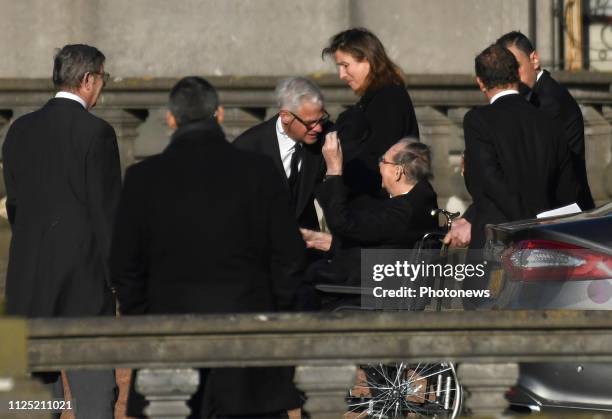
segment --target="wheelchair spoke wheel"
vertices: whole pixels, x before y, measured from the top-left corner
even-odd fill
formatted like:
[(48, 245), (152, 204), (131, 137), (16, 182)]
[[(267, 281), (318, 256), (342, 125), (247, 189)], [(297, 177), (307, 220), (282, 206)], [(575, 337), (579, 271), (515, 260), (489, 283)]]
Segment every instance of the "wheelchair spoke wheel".
[(361, 365), (358, 371), (356, 384), (350, 390), (347, 398), (348, 410), (345, 419), (368, 418), (382, 419), (401, 418), (422, 418), (453, 419), (457, 417), (461, 406), (462, 392), (456, 377), (455, 369), (453, 363), (415, 364), (409, 364), (402, 362), (398, 363)]

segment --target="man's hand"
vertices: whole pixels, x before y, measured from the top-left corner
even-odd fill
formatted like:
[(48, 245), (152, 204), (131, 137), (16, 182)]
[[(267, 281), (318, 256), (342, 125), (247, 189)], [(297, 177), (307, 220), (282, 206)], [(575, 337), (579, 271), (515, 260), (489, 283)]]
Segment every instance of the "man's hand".
[(325, 142), (322, 148), (322, 153), (326, 163), (327, 169), (327, 175), (342, 175), (343, 156), (339, 138), (338, 137), (337, 132), (333, 131), (326, 134)]
[(459, 218), (453, 222), (451, 229), (444, 238), (443, 243), (448, 245), (451, 247), (466, 247), (469, 245), (471, 238), (471, 223), (463, 218)]
[(328, 251), (331, 247), (332, 239), (332, 235), (328, 233), (322, 232), (301, 228), (300, 227), (300, 231), (304, 240), (306, 244), (307, 248), (312, 248), (317, 249), (323, 251)]

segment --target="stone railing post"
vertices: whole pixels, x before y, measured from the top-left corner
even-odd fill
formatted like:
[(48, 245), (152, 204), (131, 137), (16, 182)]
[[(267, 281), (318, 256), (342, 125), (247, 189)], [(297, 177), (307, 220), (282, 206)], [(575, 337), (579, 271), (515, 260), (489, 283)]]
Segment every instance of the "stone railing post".
[[(466, 206), (470, 200), (469, 195), (466, 190), (460, 169), (460, 155), (465, 147), (461, 138), (462, 133), (451, 119), (434, 108), (427, 106), (415, 108), (416, 113), (419, 124), (421, 140), (432, 148), (433, 160), (432, 164), (435, 174), (433, 185), (440, 198), (439, 204), (445, 208), (449, 202), (458, 201), (458, 206)], [(454, 210), (460, 209), (450, 208)]]
[(479, 418), (502, 418), (505, 411), (509, 405), (505, 397), (505, 392), (512, 386), (516, 384), (519, 372), (518, 364), (514, 363), (499, 364), (475, 363), (461, 363), (458, 367), (458, 379), (464, 391), (464, 406), (463, 410), (468, 416)]
[(138, 135), (138, 128), (146, 118), (148, 114), (148, 111), (117, 109), (118, 108), (101, 108), (94, 111), (95, 114), (112, 125), (116, 132), (121, 162), (122, 174), (127, 167), (135, 162), (135, 150), (134, 143)]
[(589, 184), (594, 200), (598, 203), (607, 202), (611, 196), (606, 189), (604, 180), (607, 167), (610, 165), (612, 152), (611, 147), (612, 127), (609, 123), (594, 107), (581, 105), (581, 109), (584, 117), (585, 133), (586, 163)]
[(188, 417), (191, 412), (187, 402), (197, 390), (199, 385), (199, 371), (195, 369), (187, 368), (181, 369), (142, 369), (137, 372), (135, 388), (137, 392), (143, 395), (149, 403), (144, 411), (145, 415), (153, 419), (184, 419)]
[(345, 400), (348, 390), (355, 382), (357, 369), (355, 365), (343, 365), (339, 366), (297, 366), (295, 376), (295, 382), (298, 388), (306, 393), (307, 400), (303, 410), (309, 413), (312, 419), (339, 419), (347, 410), (347, 405)]
[[(612, 160), (609, 160), (605, 168), (604, 175), (604, 187), (606, 194), (607, 192), (608, 197), (612, 197)], [(612, 126), (612, 107), (608, 106), (604, 106), (602, 109), (603, 111), (603, 115), (607, 122)], [(612, 150), (612, 141), (608, 145)]]
[(27, 409), (27, 405), (22, 407), (13, 403), (17, 401), (52, 401), (51, 396), (45, 387), (37, 381), (31, 380), (27, 375), (27, 353), (26, 320), (11, 318), (0, 318), (0, 365), (0, 418), (20, 419), (33, 418), (51, 418), (52, 410), (39, 410)]

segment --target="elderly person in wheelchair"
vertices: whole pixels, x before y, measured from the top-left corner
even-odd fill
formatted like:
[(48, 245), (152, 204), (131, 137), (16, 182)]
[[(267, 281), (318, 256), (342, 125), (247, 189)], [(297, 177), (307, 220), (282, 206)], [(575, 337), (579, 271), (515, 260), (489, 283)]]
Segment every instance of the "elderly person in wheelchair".
[[(330, 257), (311, 266), (307, 281), (313, 285), (324, 284), (345, 285), (358, 287), (360, 283), (360, 261), (362, 248), (410, 248), (428, 232), (437, 229), (437, 221), (430, 215), (437, 207), (437, 196), (428, 180), (432, 177), (430, 150), (428, 146), (411, 138), (402, 139), (388, 149), (379, 159), (379, 168), (383, 187), (390, 197), (384, 200), (362, 197), (348, 202), (348, 191), (343, 181), (343, 157), (341, 143), (336, 132), (329, 132), (322, 150), (327, 168), (327, 173), (317, 192), (317, 199), (323, 210), (331, 234), (302, 229), (302, 234), (307, 246), (327, 252)], [(312, 293), (311, 301), (319, 301)]]

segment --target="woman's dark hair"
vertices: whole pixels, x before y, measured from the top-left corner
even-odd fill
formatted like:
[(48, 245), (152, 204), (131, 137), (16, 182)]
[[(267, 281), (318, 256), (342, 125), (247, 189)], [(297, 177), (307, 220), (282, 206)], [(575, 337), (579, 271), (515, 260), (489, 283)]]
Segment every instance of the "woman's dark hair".
[(341, 51), (349, 54), (358, 61), (368, 60), (370, 67), (370, 71), (365, 81), (363, 88), (356, 92), (361, 95), (370, 90), (376, 90), (381, 87), (392, 84), (405, 85), (404, 77), (400, 68), (389, 58), (381, 41), (371, 32), (364, 28), (352, 28), (339, 33), (331, 38), (328, 46), (323, 49), (322, 53), (322, 57), (331, 56), (337, 51)]

